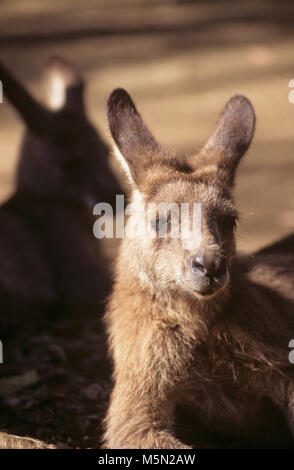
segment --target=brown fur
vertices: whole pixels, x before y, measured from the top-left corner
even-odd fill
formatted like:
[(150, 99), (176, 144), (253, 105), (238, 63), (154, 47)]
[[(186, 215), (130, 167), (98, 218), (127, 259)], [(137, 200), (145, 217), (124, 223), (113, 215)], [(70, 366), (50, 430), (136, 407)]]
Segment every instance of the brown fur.
[[(264, 399), (270, 399), (285, 415), (293, 434), (294, 430), (294, 367), (289, 361), (289, 340), (294, 337), (294, 244), (288, 247), (287, 252), (269, 250), (249, 258), (236, 258), (234, 227), (237, 215), (232, 195), (235, 171), (253, 136), (255, 119), (253, 109), (247, 99), (236, 95), (227, 104), (210, 139), (198, 155), (184, 167), (159, 147), (144, 124), (129, 96), (122, 90), (115, 90), (108, 101), (108, 116), (111, 131), (118, 149), (128, 166), (134, 189), (133, 200), (135, 208), (150, 202), (202, 202), (202, 241), (200, 249), (217, 259), (224, 256), (229, 274), (229, 282), (212, 295), (199, 295), (189, 269), (189, 253), (183, 249), (178, 240), (164, 239), (123, 239), (116, 270), (116, 281), (106, 316), (110, 349), (114, 364), (114, 387), (105, 423), (105, 447), (110, 448), (189, 448), (188, 444), (179, 440), (174, 418), (177, 405), (189, 406), (196, 419), (211, 430), (247, 438), (258, 421)], [(129, 225), (135, 224), (137, 211), (128, 221)], [(197, 440), (191, 444), (197, 447)]]

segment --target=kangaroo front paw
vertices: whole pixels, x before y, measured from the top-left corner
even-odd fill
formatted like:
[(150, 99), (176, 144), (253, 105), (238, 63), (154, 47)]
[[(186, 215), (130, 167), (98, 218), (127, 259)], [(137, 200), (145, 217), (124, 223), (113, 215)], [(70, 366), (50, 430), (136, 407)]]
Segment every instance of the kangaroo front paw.
[(4, 433), (0, 433), (0, 449), (52, 449), (56, 448), (54, 445), (45, 443), (39, 440), (27, 437), (22, 437), (8, 434)]

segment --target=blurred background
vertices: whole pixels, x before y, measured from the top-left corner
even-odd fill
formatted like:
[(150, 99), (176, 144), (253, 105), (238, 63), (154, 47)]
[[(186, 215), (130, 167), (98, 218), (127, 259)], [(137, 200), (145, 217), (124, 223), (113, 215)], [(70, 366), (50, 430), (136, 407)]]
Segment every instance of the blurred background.
[[(289, 102), (289, 81), (294, 78), (294, 2), (283, 0), (226, 0), (82, 0), (0, 0), (0, 60), (42, 101), (46, 92), (42, 77), (42, 69), (51, 55), (58, 54), (75, 63), (87, 78), (86, 100), (89, 116), (107, 142), (111, 143), (104, 112), (106, 99), (112, 89), (119, 86), (127, 89), (135, 100), (141, 113), (159, 141), (183, 154), (195, 152), (209, 135), (224, 104), (234, 93), (243, 93), (253, 102), (257, 116), (257, 126), (255, 139), (238, 172), (236, 198), (241, 214), (241, 221), (238, 233), (238, 249), (244, 252), (256, 249), (294, 230), (294, 105)], [(61, 319), (57, 322), (46, 321), (42, 330), (28, 322), (29, 333), (21, 330), (5, 348), (5, 359), (16, 390), (4, 393), (0, 382), (0, 428), (16, 434), (33, 436), (57, 444), (73, 447), (97, 447), (97, 438), (101, 433), (101, 421), (105, 413), (110, 387), (109, 375), (110, 367), (104, 358), (106, 349), (98, 319), (85, 319), (82, 314), (78, 325), (71, 319)], [(14, 188), (14, 174), (23, 127), (21, 121), (5, 99), (0, 105), (0, 203), (9, 197)], [(106, 243), (105, 249), (110, 258), (115, 258), (117, 243)], [(124, 179), (112, 157), (115, 168)]]
[[(159, 140), (182, 153), (196, 150), (209, 134), (220, 110), (228, 98), (235, 93), (242, 93), (249, 97), (255, 108), (257, 116), (257, 130), (253, 145), (240, 168), (236, 196), (242, 216), (238, 237), (239, 250), (246, 251), (255, 249), (292, 230), (294, 226), (294, 105), (289, 102), (289, 82), (294, 76), (294, 1), (261, 0), (257, 1), (185, 0), (59, 0), (0, 0), (0, 58), (37, 96), (42, 97), (40, 73), (49, 55), (58, 53), (75, 62), (88, 78), (87, 100), (89, 115), (104, 137), (110, 142), (104, 111), (106, 98), (114, 87), (123, 86), (130, 92), (147, 122)], [(4, 103), (0, 108), (0, 201), (4, 200), (12, 192), (14, 170), (23, 125), (10, 107)]]

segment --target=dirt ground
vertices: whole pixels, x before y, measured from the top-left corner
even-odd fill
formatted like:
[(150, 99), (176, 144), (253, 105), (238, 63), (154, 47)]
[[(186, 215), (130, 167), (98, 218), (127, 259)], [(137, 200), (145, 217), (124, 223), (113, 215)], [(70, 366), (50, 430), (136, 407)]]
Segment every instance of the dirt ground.
[[(257, 127), (254, 142), (240, 168), (235, 196), (242, 216), (238, 234), (239, 251), (250, 252), (293, 230), (294, 222), (294, 104), (289, 103), (289, 81), (294, 78), (294, 3), (290, 1), (222, 1), (88, 0), (81, 2), (74, 0), (0, 0), (0, 58), (38, 97), (43, 98), (41, 70), (48, 57), (57, 53), (75, 62), (88, 78), (87, 101), (90, 117), (107, 141), (110, 142), (104, 114), (105, 100), (112, 89), (120, 85), (130, 92), (147, 122), (161, 142), (183, 153), (195, 151), (208, 135), (224, 103), (235, 93), (245, 94), (253, 103), (257, 116)], [(98, 319), (62, 319), (54, 325), (45, 322), (18, 333), (4, 349), (4, 364), (0, 366), (0, 429), (41, 438), (51, 442), (72, 447), (97, 447), (101, 433), (101, 420), (105, 410), (109, 389), (109, 364), (105, 358), (105, 342)], [(4, 100), (0, 107), (0, 200), (4, 201), (13, 190), (14, 173), (23, 124)], [(19, 375), (19, 386), (1, 395), (1, 379)], [(107, 244), (109, 259), (115, 256), (115, 245)], [(31, 385), (22, 386), (27, 373), (31, 374)]]

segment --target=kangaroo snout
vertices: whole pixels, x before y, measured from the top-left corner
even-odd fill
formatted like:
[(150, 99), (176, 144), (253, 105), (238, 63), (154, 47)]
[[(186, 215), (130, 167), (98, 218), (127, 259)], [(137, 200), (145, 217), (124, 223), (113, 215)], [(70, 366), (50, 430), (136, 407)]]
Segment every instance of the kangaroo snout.
[(222, 255), (208, 251), (202, 250), (190, 258), (190, 269), (195, 281), (195, 287), (198, 293), (202, 295), (210, 295), (226, 285), (229, 277), (226, 260)]

